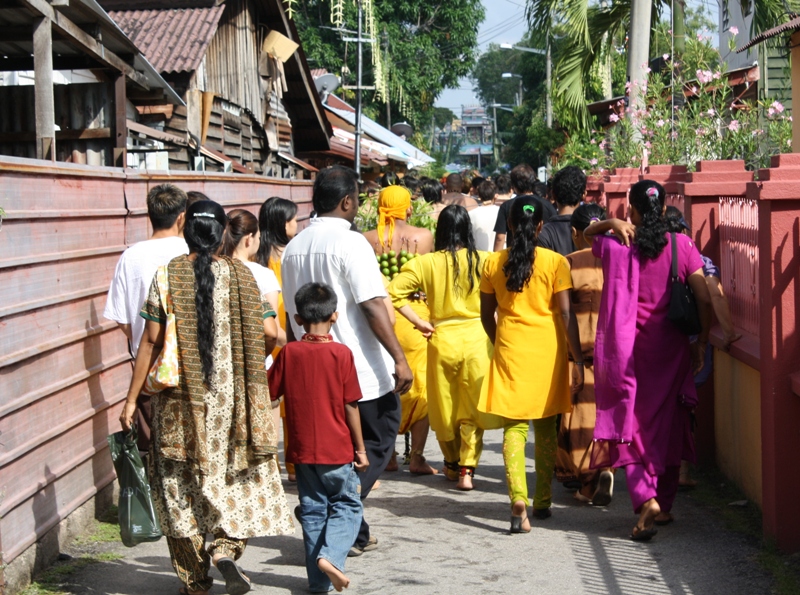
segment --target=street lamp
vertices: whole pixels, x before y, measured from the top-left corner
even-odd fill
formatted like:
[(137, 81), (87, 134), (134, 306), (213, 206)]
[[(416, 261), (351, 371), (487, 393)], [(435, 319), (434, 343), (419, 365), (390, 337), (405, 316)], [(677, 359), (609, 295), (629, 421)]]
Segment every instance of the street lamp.
[(552, 65), (550, 40), (548, 36), (546, 50), (534, 48), (529, 48), (508, 43), (499, 44), (501, 49), (507, 49), (516, 50), (524, 52), (538, 54), (546, 56), (546, 120), (548, 128), (552, 128), (552, 106), (551, 95), (552, 73)]
[(505, 79), (512, 78), (519, 78), (519, 92), (517, 96), (517, 106), (520, 106), (522, 102), (523, 92), (523, 85), (522, 81), (523, 77), (521, 75), (505, 72), (507, 73), (502, 73), (501, 78)]

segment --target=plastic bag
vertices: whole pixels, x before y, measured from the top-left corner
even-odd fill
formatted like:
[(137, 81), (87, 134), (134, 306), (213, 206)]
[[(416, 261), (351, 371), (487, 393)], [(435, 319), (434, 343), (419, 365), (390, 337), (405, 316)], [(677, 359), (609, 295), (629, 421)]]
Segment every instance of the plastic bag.
[(159, 521), (153, 502), (146, 472), (137, 447), (137, 433), (134, 425), (129, 433), (121, 431), (107, 437), (120, 488), (118, 511), (121, 539), (125, 546), (132, 547), (140, 543), (158, 541), (162, 536)]

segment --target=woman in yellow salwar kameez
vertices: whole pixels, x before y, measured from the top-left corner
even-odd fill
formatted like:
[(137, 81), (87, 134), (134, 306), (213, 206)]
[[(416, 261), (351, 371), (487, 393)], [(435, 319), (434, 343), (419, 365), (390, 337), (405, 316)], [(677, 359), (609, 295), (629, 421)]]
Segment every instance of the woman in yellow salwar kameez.
[(527, 515), (528, 497), (525, 452), (529, 421), (533, 421), (535, 445), (536, 488), (533, 505), (533, 516), (543, 520), (551, 515), (551, 486), (557, 450), (557, 415), (569, 412), (571, 407), (567, 343), (574, 358), (572, 393), (578, 393), (583, 386), (583, 361), (577, 323), (570, 306), (571, 275), (567, 260), (558, 253), (537, 247), (543, 216), (542, 208), (531, 196), (515, 199), (509, 214), (509, 228), (515, 232), (509, 249), (494, 253), (487, 259), (480, 282), (482, 324), (496, 349), (483, 388), (478, 409), (504, 417), (503, 453), (509, 494), (512, 505), (511, 533), (530, 532), (530, 525)]
[[(423, 454), (429, 430), (426, 379), (427, 361), (427, 341), (405, 317), (396, 317), (394, 329), (414, 377), (411, 389), (400, 396), (401, 412), (400, 434), (411, 433), (411, 447), (407, 462), (411, 473), (423, 475), (438, 473), (426, 461)], [(408, 189), (397, 185), (392, 185), (382, 189), (379, 196), (377, 229), (363, 233), (378, 256), (394, 251), (398, 258), (402, 249), (419, 255), (430, 253), (433, 247), (433, 235), (429, 230), (409, 225), (406, 220), (412, 212), (411, 195)], [(428, 313), (424, 293), (416, 292), (408, 304), (420, 316), (427, 321)], [(397, 471), (398, 467), (395, 452), (386, 471)]]
[[(502, 427), (502, 422), (497, 416), (478, 413), (477, 407), (481, 386), (489, 365), (491, 346), (481, 327), (479, 284), (480, 272), (487, 253), (476, 251), (468, 212), (462, 206), (452, 205), (444, 209), (439, 217), (433, 253), (410, 260), (390, 285), (389, 292), (395, 306), (419, 331), (428, 336), (427, 365), (428, 412), (430, 424), (437, 436), (445, 461), (445, 473), (449, 480), (458, 480), (458, 489), (469, 490), (473, 488), (473, 477), (482, 451), (484, 430)], [(410, 307), (409, 299), (419, 288), (426, 293), (430, 322), (426, 322)]]

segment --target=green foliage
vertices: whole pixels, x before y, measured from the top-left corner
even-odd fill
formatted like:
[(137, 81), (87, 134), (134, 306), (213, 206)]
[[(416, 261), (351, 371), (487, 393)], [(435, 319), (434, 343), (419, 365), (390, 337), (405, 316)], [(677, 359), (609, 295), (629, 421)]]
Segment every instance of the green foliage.
[(545, 105), (544, 98), (540, 98), (538, 102), (527, 102), (515, 110), (511, 124), (511, 136), (507, 146), (502, 156), (508, 163), (527, 163), (534, 167), (547, 165), (551, 153), (564, 144), (565, 138), (564, 134), (561, 130), (547, 128), (545, 120)]
[[(378, 220), (378, 194), (371, 197), (363, 197), (355, 222), (361, 231), (367, 231), (376, 229)], [(412, 215), (408, 218), (407, 223), (412, 226), (427, 229), (435, 233), (436, 223), (432, 216), (434, 210), (433, 206), (421, 199), (412, 200)]]
[[(484, 17), (484, 10), (480, 0), (373, 0), (376, 32), (386, 32), (386, 37), (366, 46), (364, 57), (364, 85), (374, 84), (370, 60), (372, 51), (386, 52), (388, 58), (384, 64), (392, 106), (393, 119), (406, 118), (418, 128), (430, 122), (429, 110), (443, 89), (457, 86), (459, 78), (468, 74), (474, 63), (478, 28)], [(341, 75), (347, 84), (354, 84), (356, 69), (356, 48), (354, 44), (343, 42), (335, 31), (323, 27), (331, 27), (331, 9), (336, 0), (295, 0), (294, 17), (306, 55), (312, 68), (325, 68), (334, 74)], [(343, 27), (353, 30), (357, 28), (355, 3), (345, 2), (343, 8)], [(385, 102), (367, 91), (364, 95), (365, 108), (375, 107), (375, 114), (385, 113)]]
[(111, 552), (107, 552), (94, 555), (87, 555), (57, 563), (41, 574), (32, 584), (22, 591), (19, 595), (67, 595), (73, 591), (67, 584), (71, 575), (93, 564), (113, 562), (122, 559), (121, 555)]
[[(573, 134), (564, 150), (563, 162), (580, 165), (588, 170), (600, 171), (620, 167), (640, 167), (646, 152), (648, 164), (682, 164), (692, 169), (699, 160), (742, 159), (750, 170), (768, 167), (771, 155), (791, 150), (791, 119), (781, 102), (748, 102), (737, 99), (718, 65), (718, 58), (710, 58), (709, 39), (697, 39), (687, 41), (684, 66), (668, 61), (669, 72), (651, 75), (645, 92), (646, 108), (626, 112), (622, 100), (617, 104), (611, 118), (616, 124), (603, 133)], [(674, 78), (676, 89), (685, 89), (690, 96), (685, 99), (680, 92), (674, 100), (670, 85)], [(687, 66), (688, 62), (698, 67), (692, 71)]]

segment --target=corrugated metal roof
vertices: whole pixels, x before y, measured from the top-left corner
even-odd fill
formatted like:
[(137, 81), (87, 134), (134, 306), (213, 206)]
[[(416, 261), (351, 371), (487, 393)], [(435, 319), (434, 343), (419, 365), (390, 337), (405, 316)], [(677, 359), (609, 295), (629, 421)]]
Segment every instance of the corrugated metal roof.
[(795, 15), (791, 15), (793, 18), (788, 22), (773, 28), (758, 35), (752, 39), (747, 44), (736, 50), (738, 54), (744, 51), (755, 45), (786, 32), (800, 29), (800, 16)]
[(113, 11), (109, 14), (160, 73), (191, 72), (198, 68), (209, 44), (217, 29), (218, 24), (225, 8), (225, 4), (213, 7), (186, 9)]

